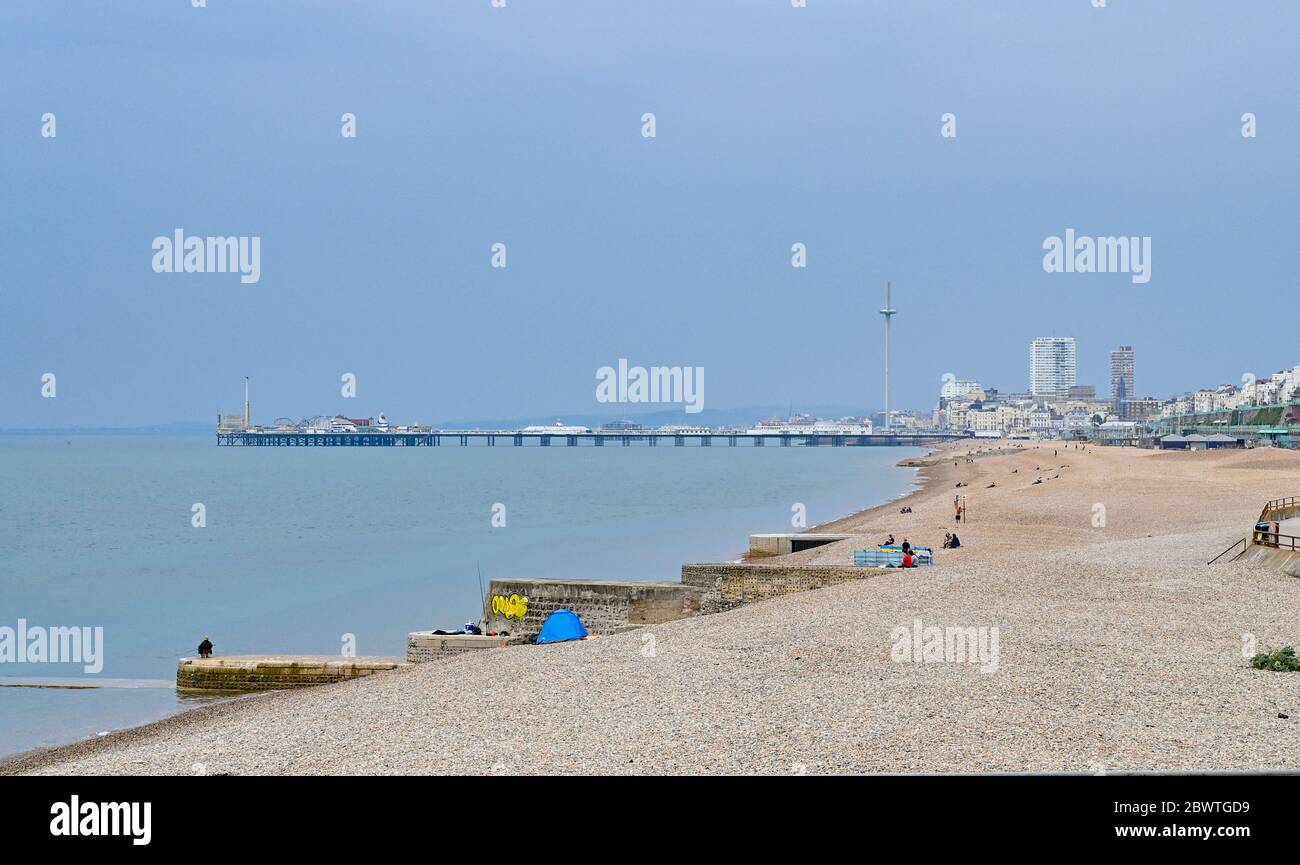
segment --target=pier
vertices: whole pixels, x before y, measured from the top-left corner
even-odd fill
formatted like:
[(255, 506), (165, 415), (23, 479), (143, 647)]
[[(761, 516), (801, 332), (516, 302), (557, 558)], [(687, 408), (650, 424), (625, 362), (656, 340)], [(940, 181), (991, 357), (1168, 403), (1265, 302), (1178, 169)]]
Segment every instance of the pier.
[(923, 446), (967, 437), (959, 433), (880, 433), (865, 435), (818, 434), (813, 433), (767, 434), (740, 432), (687, 433), (646, 431), (632, 433), (608, 432), (558, 433), (513, 431), (451, 430), (420, 432), (320, 432), (249, 430), (220, 430), (216, 433), (218, 446), (395, 447), (481, 446), (599, 447), (616, 446), (685, 447), (738, 446), (819, 447)]

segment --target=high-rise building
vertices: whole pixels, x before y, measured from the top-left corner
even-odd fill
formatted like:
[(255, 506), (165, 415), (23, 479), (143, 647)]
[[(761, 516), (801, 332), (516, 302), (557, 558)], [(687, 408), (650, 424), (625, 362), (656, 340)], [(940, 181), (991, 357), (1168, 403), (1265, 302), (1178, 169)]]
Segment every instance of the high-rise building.
[(1075, 337), (1037, 337), (1030, 344), (1030, 355), (1029, 391), (1032, 396), (1047, 396), (1066, 399), (1070, 388), (1076, 384), (1077, 355)]
[(1131, 400), (1136, 399), (1136, 393), (1134, 389), (1134, 352), (1131, 346), (1121, 346), (1111, 352), (1111, 397), (1112, 401)]

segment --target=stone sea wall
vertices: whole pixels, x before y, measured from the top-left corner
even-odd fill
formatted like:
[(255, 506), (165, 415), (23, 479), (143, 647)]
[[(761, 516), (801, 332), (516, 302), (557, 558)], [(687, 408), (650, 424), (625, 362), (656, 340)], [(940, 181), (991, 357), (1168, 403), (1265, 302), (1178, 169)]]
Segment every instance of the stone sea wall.
[(567, 609), (576, 613), (590, 634), (609, 635), (638, 626), (656, 624), (696, 615), (700, 612), (700, 592), (694, 587), (672, 582), (630, 582), (577, 580), (511, 579), (492, 579), (484, 612), (485, 631), (507, 631), (513, 636), (535, 639), (547, 617), (557, 609)]
[(708, 564), (687, 564), (682, 567), (682, 583), (699, 589), (701, 593), (700, 608), (701, 613), (714, 613), (733, 608), (747, 602), (830, 586), (887, 572), (887, 569), (847, 566), (788, 566), (745, 563), (712, 563)]

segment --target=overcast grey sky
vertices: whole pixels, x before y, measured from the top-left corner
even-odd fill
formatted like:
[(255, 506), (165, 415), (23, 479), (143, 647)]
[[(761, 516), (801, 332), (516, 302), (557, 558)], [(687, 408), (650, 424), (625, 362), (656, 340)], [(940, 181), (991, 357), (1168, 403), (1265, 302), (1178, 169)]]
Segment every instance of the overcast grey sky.
[[(257, 419), (341, 411), (417, 420), (595, 412), (596, 369), (618, 362), (705, 367), (707, 408), (763, 404), (882, 405), (880, 308), (886, 279), (895, 285), (895, 406), (930, 407), (945, 372), (1011, 391), (1026, 388), (1029, 340), (1036, 335), (1076, 335), (1081, 381), (1108, 390), (1108, 351), (1122, 342), (1137, 350), (1137, 391), (1157, 396), (1300, 363), (1296, 318), (1300, 3), (1193, 1), (909, 2), (658, 0), (651, 2), (371, 2), (228, 0), (107, 3), (11, 0), (0, 6), (0, 256), (0, 426), (119, 425), (210, 420), (218, 410), (239, 411), (244, 374), (253, 376)], [(1151, 281), (1136, 285), (1127, 274), (1044, 273), (1042, 241), (1065, 232), (1151, 237)], [(152, 240), (180, 228), (189, 234), (260, 236), (261, 275), (154, 273)], [(358, 398), (340, 399), (342, 373), (357, 375)], [(41, 374), (57, 374), (57, 399), (41, 399)], [(807, 244), (807, 268), (791, 268), (792, 243)], [(490, 267), (491, 245), (507, 244), (507, 268)], [(1257, 115), (1257, 138), (1242, 137), (1243, 113)], [(340, 135), (343, 113), (356, 114), (356, 138)], [(956, 115), (956, 139), (939, 134), (945, 112)], [(57, 138), (42, 137), (43, 114), (57, 116)], [(656, 138), (641, 136), (644, 113), (656, 114)]]

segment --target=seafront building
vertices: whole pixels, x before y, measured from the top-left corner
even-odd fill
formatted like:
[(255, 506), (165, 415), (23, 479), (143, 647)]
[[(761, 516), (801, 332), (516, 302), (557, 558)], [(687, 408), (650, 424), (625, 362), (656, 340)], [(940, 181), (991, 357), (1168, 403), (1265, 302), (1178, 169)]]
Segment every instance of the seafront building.
[(1117, 404), (1124, 401), (1133, 399), (1136, 395), (1134, 378), (1135, 356), (1132, 347), (1123, 345), (1112, 351), (1110, 356), (1111, 366), (1111, 400)]
[(1035, 397), (1065, 398), (1069, 396), (1069, 389), (1076, 385), (1077, 363), (1076, 341), (1074, 337), (1037, 337), (1030, 343), (1029, 391)]
[(1039, 362), (1031, 367), (1031, 386), (1028, 394), (1004, 393), (970, 379), (946, 378), (929, 421), (933, 429), (982, 437), (1003, 436), (1029, 438), (1084, 438), (1108, 444), (1150, 444), (1183, 432), (1191, 435), (1226, 436), (1236, 441), (1300, 447), (1300, 365), (1262, 377), (1246, 374), (1241, 385), (1223, 384), (1164, 399), (1134, 395), (1134, 352), (1132, 346), (1121, 346), (1111, 353), (1112, 383), (1108, 399), (1098, 399), (1094, 386), (1070, 384), (1060, 396), (1059, 388), (1072, 374), (1073, 360), (1069, 348), (1036, 340), (1030, 355)]

